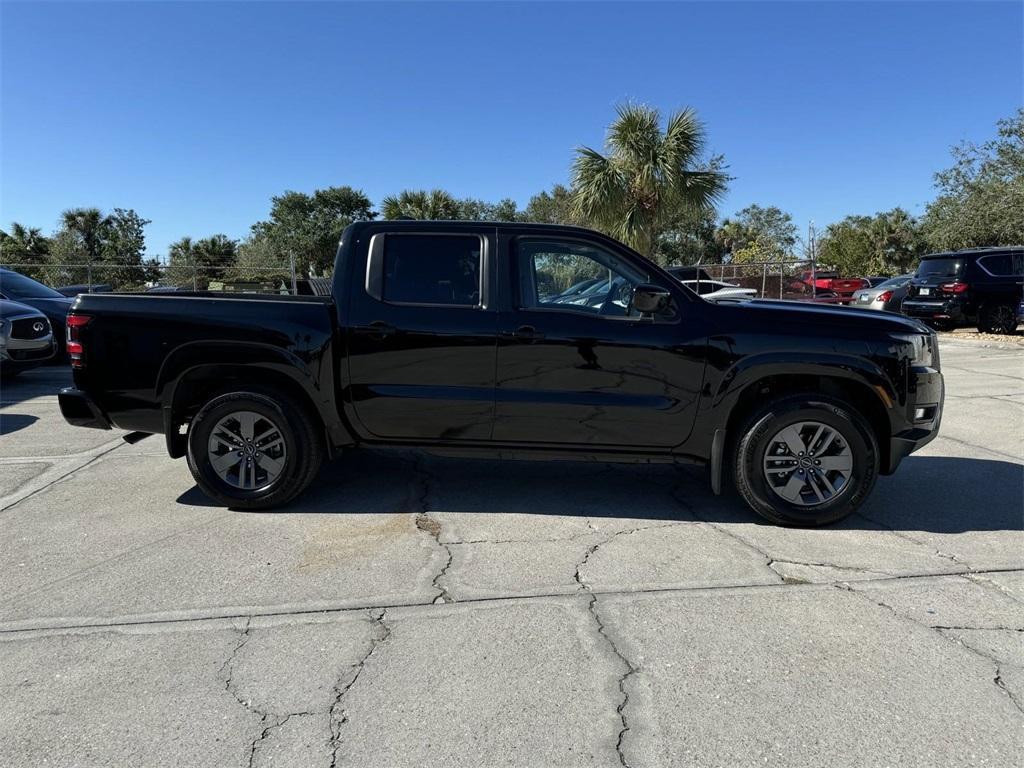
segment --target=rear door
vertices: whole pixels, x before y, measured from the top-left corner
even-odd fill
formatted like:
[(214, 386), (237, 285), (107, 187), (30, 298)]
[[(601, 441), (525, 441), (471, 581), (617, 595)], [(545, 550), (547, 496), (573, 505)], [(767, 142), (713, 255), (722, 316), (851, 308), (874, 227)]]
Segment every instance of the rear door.
[(364, 438), (401, 439), (444, 442), (489, 439), (492, 427), (497, 312), (493, 305), (493, 270), (489, 269), (495, 242), (495, 228), (454, 226), (448, 231), (426, 225), (419, 231), (413, 226), (366, 230), (355, 252), (365, 255), (351, 273), (348, 342), (349, 385), (347, 396)]
[[(707, 335), (701, 302), (687, 299), (684, 289), (659, 276), (677, 297), (672, 316), (640, 317), (630, 306), (632, 288), (652, 279), (644, 263), (611, 246), (578, 238), (524, 232), (501, 238), (501, 273), (513, 290), (503, 294), (497, 362), (494, 440), (503, 443), (588, 445), (629, 450), (666, 449), (683, 443), (691, 431), (704, 372)], [(563, 289), (584, 280), (597, 280), (583, 292), (566, 296)]]

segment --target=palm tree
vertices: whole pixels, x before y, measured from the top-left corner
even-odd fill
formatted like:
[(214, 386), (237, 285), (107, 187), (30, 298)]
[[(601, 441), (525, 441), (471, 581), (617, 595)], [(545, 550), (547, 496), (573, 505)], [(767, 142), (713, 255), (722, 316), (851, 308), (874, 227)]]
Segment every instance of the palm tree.
[(41, 234), (41, 229), (27, 227), (14, 221), (7, 232), (0, 229), (0, 261), (12, 264), (41, 264), (45, 262), (49, 252), (49, 240)]
[(64, 211), (60, 220), (64, 229), (76, 236), (81, 242), (88, 263), (100, 262), (103, 237), (103, 230), (109, 221), (98, 208), (78, 208)]
[(581, 219), (614, 236), (648, 257), (653, 257), (658, 247), (660, 234), (679, 211), (699, 211), (712, 208), (725, 189), (727, 178), (714, 164), (699, 166), (706, 139), (704, 127), (692, 109), (686, 108), (670, 116), (662, 133), (660, 111), (647, 106), (630, 104), (618, 107), (616, 119), (609, 128), (605, 155), (588, 147), (579, 147), (573, 167), (574, 210)]
[(403, 217), (425, 220), (450, 220), (459, 218), (459, 202), (447, 191), (440, 189), (435, 189), (428, 192), (424, 190), (404, 190), (397, 196), (389, 196), (384, 198), (381, 203), (382, 214), (385, 219), (395, 219)]

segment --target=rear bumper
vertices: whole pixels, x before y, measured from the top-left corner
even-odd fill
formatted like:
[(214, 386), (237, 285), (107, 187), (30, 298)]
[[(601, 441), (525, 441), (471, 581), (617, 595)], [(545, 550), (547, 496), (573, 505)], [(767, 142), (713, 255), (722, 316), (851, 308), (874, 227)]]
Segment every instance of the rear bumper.
[(909, 317), (928, 320), (945, 320), (953, 322), (962, 322), (965, 318), (962, 302), (954, 300), (935, 300), (905, 299), (902, 304), (902, 312)]
[(906, 406), (906, 428), (895, 434), (890, 438), (887, 464), (882, 467), (882, 474), (893, 474), (903, 459), (932, 441), (937, 436), (940, 427), (944, 402), (944, 383), (942, 375), (939, 371), (931, 368), (918, 368), (911, 371)]
[(71, 425), (83, 427), (103, 429), (111, 429), (110, 421), (98, 406), (82, 391), (72, 388), (65, 388), (59, 392), (58, 399), (61, 412), (66, 421)]

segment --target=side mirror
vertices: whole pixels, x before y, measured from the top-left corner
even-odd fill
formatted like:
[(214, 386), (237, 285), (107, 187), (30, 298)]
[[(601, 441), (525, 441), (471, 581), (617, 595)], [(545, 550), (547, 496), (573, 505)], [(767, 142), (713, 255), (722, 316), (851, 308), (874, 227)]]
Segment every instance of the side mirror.
[(651, 284), (640, 284), (634, 289), (632, 299), (632, 308), (642, 314), (662, 314), (668, 309), (671, 303), (671, 294), (667, 289)]

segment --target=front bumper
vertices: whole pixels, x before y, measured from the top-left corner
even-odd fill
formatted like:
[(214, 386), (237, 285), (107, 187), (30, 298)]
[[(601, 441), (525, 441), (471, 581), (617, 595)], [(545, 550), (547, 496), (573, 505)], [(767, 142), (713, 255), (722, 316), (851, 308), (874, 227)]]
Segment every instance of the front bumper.
[(65, 388), (58, 393), (58, 400), (61, 412), (67, 422), (75, 426), (103, 429), (111, 429), (110, 421), (102, 411), (87, 394), (74, 388)]
[(911, 369), (908, 378), (908, 390), (906, 402), (904, 428), (890, 438), (887, 463), (882, 468), (882, 474), (893, 474), (904, 458), (923, 447), (936, 437), (939, 431), (944, 403), (944, 381), (941, 373), (938, 369), (920, 367)]

